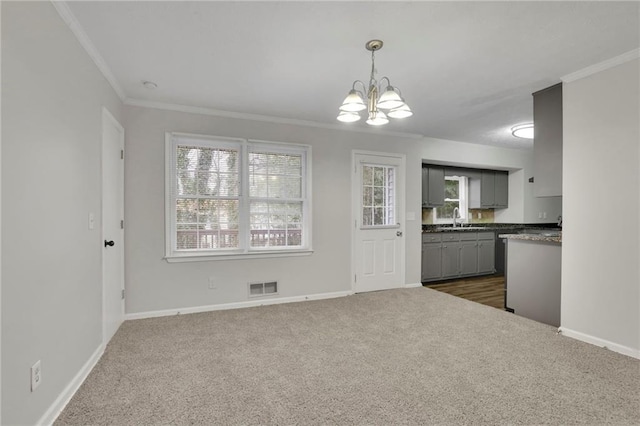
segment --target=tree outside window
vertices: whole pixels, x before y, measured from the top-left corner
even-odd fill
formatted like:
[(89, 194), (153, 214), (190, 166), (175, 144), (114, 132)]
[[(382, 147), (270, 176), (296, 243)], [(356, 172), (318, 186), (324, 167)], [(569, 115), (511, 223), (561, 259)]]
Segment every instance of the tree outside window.
[(453, 213), (456, 206), (459, 210), (459, 221), (467, 221), (468, 199), (468, 186), (466, 177), (452, 176), (445, 176), (445, 194), (444, 205), (440, 207), (434, 208), (434, 219), (435, 223), (453, 223)]

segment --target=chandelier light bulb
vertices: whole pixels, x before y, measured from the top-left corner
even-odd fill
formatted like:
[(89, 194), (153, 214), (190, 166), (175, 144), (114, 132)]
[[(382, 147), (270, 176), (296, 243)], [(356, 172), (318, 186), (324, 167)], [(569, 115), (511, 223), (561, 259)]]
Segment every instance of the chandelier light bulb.
[(388, 112), (387, 116), (393, 118), (397, 119), (409, 117), (413, 115), (413, 113), (409, 107), (408, 105), (404, 104), (403, 105), (397, 108), (395, 108)]
[(381, 111), (376, 111), (372, 113), (371, 112), (368, 119), (366, 122), (367, 124), (377, 126), (387, 124), (389, 121), (385, 114)]
[(336, 119), (342, 122), (348, 123), (357, 121), (361, 118), (359, 114), (355, 112), (341, 111)]
[(377, 103), (377, 107), (385, 109), (392, 109), (397, 108), (405, 104), (400, 96), (394, 90), (393, 86), (388, 86), (385, 91), (380, 97)]
[(339, 109), (342, 111), (353, 112), (358, 112), (366, 109), (366, 105), (364, 101), (358, 92), (354, 89), (352, 89), (347, 96)]

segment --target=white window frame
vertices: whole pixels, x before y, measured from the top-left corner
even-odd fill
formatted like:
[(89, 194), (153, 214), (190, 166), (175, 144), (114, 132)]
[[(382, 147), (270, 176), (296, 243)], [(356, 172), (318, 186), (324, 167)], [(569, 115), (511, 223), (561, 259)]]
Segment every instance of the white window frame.
[[(166, 132), (165, 137), (165, 259), (169, 262), (181, 262), (215, 260), (297, 256), (308, 255), (313, 252), (312, 248), (311, 189), (311, 146), (307, 145), (249, 139), (231, 138), (173, 132)], [(174, 188), (176, 184), (176, 146), (185, 144), (187, 139), (189, 145), (208, 147), (233, 147), (239, 149), (239, 169), (240, 190), (239, 197), (239, 224), (238, 229), (239, 247), (234, 249), (190, 250), (177, 250), (176, 233), (177, 229)], [(249, 205), (250, 206), (248, 162), (249, 152), (254, 151), (287, 154), (298, 154), (302, 156), (302, 199), (303, 209), (301, 246), (289, 247), (264, 247), (254, 248), (250, 247)]]
[[(459, 206), (460, 222), (467, 222), (468, 220), (469, 191), (468, 178), (463, 176), (445, 176), (445, 180), (459, 181), (459, 192), (460, 198), (456, 199), (447, 198), (443, 201), (458, 201)], [(439, 224), (446, 224), (453, 223), (453, 218), (439, 218), (437, 215), (437, 208), (433, 208), (433, 213), (434, 223)]]

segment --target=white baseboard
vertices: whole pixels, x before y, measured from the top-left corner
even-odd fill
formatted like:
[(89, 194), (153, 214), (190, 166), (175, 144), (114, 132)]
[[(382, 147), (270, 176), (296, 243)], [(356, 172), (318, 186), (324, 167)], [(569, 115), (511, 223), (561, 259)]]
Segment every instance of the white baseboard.
[(418, 282), (419, 283), (413, 283), (405, 284), (404, 288), (415, 288), (422, 287), (422, 283)]
[(559, 331), (562, 335), (594, 345), (638, 359), (640, 359), (640, 350), (629, 347), (583, 333), (562, 327), (560, 327)]
[(39, 425), (52, 425), (85, 380), (100, 359), (104, 352), (105, 346), (101, 344), (82, 367), (49, 408), (36, 424)]
[(353, 295), (354, 291), (342, 291), (340, 292), (322, 293), (318, 294), (277, 298), (265, 298), (241, 302), (228, 303), (185, 308), (143, 312), (126, 314), (124, 320), (130, 320), (150, 318), (185, 314), (234, 309), (286, 303), (299, 302), (313, 300), (329, 299)]

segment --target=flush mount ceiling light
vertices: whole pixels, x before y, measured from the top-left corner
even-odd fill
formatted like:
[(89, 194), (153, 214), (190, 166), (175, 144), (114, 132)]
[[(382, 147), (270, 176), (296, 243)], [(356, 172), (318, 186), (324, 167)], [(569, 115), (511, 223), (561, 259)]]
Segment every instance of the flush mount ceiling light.
[[(392, 86), (388, 78), (384, 77), (378, 82), (375, 78), (375, 52), (381, 49), (383, 45), (382, 40), (370, 40), (365, 45), (367, 50), (371, 51), (371, 72), (368, 88), (362, 81), (358, 80), (354, 81), (352, 88), (349, 92), (343, 103), (339, 108), (339, 114), (337, 119), (342, 122), (354, 122), (360, 120), (360, 112), (366, 110), (368, 114), (367, 124), (376, 126), (387, 124), (389, 121), (388, 117), (395, 118), (404, 118), (413, 115), (412, 111), (401, 96), (400, 90)], [(362, 90), (356, 89), (356, 85), (360, 85)], [(386, 86), (381, 85), (386, 79)]]
[(533, 123), (527, 123), (525, 124), (518, 125), (511, 128), (512, 135), (519, 138), (530, 139), (534, 139), (534, 127)]
[(146, 88), (152, 90), (157, 88), (158, 87), (157, 84), (151, 81), (142, 81), (142, 85)]

